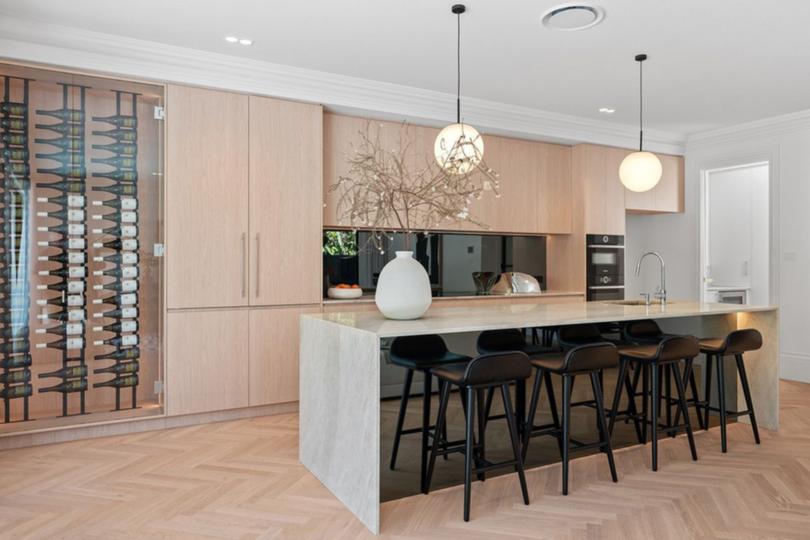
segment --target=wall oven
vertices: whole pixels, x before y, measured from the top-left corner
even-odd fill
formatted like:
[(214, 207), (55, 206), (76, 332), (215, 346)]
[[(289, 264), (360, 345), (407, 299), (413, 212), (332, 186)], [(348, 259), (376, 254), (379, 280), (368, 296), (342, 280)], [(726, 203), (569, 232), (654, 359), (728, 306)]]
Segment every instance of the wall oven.
[(592, 235), (586, 235), (587, 257), (587, 291), (586, 295), (588, 301), (601, 300), (619, 300), (624, 299), (624, 264), (625, 254), (624, 237), (620, 235)]

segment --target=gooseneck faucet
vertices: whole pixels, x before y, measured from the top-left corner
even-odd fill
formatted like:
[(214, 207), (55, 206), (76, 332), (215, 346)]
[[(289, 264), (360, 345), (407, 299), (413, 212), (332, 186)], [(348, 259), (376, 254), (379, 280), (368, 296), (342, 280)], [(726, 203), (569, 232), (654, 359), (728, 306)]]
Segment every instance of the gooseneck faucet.
[[(657, 251), (647, 251), (638, 260), (635, 271), (635, 277), (640, 277), (641, 265), (646, 256), (653, 255), (657, 257), (660, 263), (660, 282), (658, 290), (654, 296), (659, 299), (661, 304), (665, 305), (667, 300), (666, 285), (666, 274), (665, 263), (662, 256)], [(647, 300), (649, 299), (648, 293), (646, 296)]]

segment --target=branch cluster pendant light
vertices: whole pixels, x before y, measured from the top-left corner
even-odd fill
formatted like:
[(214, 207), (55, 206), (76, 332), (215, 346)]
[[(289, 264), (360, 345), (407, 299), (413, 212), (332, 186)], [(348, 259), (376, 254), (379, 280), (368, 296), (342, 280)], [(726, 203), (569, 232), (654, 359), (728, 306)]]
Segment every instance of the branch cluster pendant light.
[(447, 126), (437, 136), (434, 146), (434, 155), (439, 166), (450, 174), (468, 174), (482, 162), (484, 149), (483, 139), (474, 127), (461, 122), (460, 82), (461, 78), (460, 49), (460, 17), (466, 10), (465, 5), (461, 4), (452, 5), (451, 12), (457, 16), (458, 35), (457, 46), (457, 111), (456, 123)]
[(619, 169), (619, 176), (622, 183), (627, 189), (636, 192), (644, 192), (656, 187), (662, 176), (662, 165), (658, 157), (650, 152), (643, 151), (643, 91), (642, 64), (647, 58), (647, 54), (639, 54), (634, 58), (639, 64), (639, 89), (640, 109), (639, 122), (640, 126), (639, 145), (639, 151), (629, 154), (622, 162)]

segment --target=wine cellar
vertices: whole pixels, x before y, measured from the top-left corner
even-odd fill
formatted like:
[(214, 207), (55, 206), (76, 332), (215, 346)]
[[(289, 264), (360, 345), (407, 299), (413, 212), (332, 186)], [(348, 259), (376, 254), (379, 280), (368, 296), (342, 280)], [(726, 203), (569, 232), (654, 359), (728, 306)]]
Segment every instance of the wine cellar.
[(0, 433), (161, 414), (161, 279), (163, 160), (163, 121), (164, 87), (25, 67), (0, 64), (0, 146), (2, 153), (0, 172), (2, 247), (0, 254), (0, 395), (3, 411)]

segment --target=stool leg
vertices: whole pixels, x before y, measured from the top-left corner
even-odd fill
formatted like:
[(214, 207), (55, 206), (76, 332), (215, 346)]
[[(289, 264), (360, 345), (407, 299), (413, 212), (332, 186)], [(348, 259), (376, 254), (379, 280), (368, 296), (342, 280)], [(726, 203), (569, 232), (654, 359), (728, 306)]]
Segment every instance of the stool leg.
[[(446, 412), (450, 396), (451, 386), (449, 382), (445, 382), (442, 386), (439, 405), (439, 409), (437, 419), (437, 426), (446, 420)], [(434, 444), (432, 445), (428, 467), (425, 480), (425, 488), (424, 493), (428, 493), (429, 490), (440, 442), (447, 442), (443, 438), (437, 441), (434, 437)], [(463, 394), (463, 389), (459, 391)]]
[(521, 454), (524, 460), (527, 453), (529, 443), (533, 429), (535, 417), (541, 391), (544, 374), (544, 370), (536, 370), (532, 393), (528, 411), (524, 422), (525, 426), (523, 432), (522, 450)]
[[(641, 421), (639, 419), (639, 414), (636, 405), (636, 390), (638, 382), (638, 377), (634, 375), (634, 382), (631, 382), (629, 373), (626, 373), (624, 384), (628, 397), (628, 412), (631, 416), (639, 444), (644, 444)], [(635, 369), (636, 375), (642, 371), (639, 369)], [(627, 424), (627, 418), (625, 422)]]
[(495, 389), (490, 387), (487, 391), (486, 401), (485, 408), (485, 413), (487, 421), (490, 419), (491, 414), (491, 410)]
[(568, 495), (568, 489), (569, 452), (570, 434), (571, 396), (572, 378), (569, 374), (563, 374), (563, 408), (562, 431), (562, 491), (563, 495)]
[(706, 353), (706, 366), (704, 386), (704, 398), (705, 402), (704, 411), (704, 430), (708, 430), (709, 426), (711, 399), (711, 384), (713, 365), (713, 355)]
[(399, 446), (406, 414), (410, 391), (414, 372), (410, 369), (406, 369), (406, 373), (397, 421), (391, 459), (389, 469), (394, 470), (395, 468)]
[(725, 370), (725, 358), (721, 355), (717, 355), (717, 371), (718, 395), (720, 414), (721, 442), (721, 449), (723, 453), (727, 453), (727, 428), (726, 424), (727, 418), (725, 398), (725, 378), (724, 374)]
[(608, 434), (612, 435), (614, 428), (616, 417), (618, 413), (624, 381), (627, 375), (627, 369), (628, 361), (622, 358), (619, 363), (619, 368), (617, 381), (613, 398), (608, 429)]
[(650, 377), (650, 366), (646, 363), (641, 366), (642, 392), (642, 414), (643, 418), (642, 427), (642, 443), (646, 444), (647, 440), (649, 411)]
[[(557, 430), (561, 430), (561, 425), (558, 413), (556, 398), (552, 382), (551, 373), (547, 371), (545, 371), (543, 376), (547, 392), (553, 424)], [(559, 450), (562, 456), (562, 443), (559, 437), (556, 437)]]
[[(693, 461), (698, 460), (695, 443), (686, 401), (684, 382), (681, 376), (681, 374), (676, 364), (670, 364), (676, 384), (678, 394), (679, 406), (683, 413), (687, 436)], [(687, 369), (691, 371), (691, 365), (694, 359), (687, 359)]]
[(747, 408), (748, 410), (754, 437), (756, 444), (760, 444), (760, 439), (752, 401), (750, 391), (750, 389), (744, 364), (742, 354), (737, 354), (735, 356), (740, 379), (743, 390)]
[[(478, 439), (478, 459), (483, 465), (486, 455), (485, 442), (486, 418), (484, 396), (485, 398), (485, 393), (483, 389), (478, 389), (477, 394)], [(481, 472), (477, 474), (478, 480), (485, 481), (485, 472)]]
[(518, 431), (514, 413), (512, 409), (508, 385), (501, 385), (501, 390), (511, 443), (514, 459), (516, 463), (515, 467), (518, 474), (524, 504), (529, 505), (529, 500), (528, 491), (524, 472), (523, 461), (519, 445)]
[(474, 445), (473, 441), (474, 431), (474, 416), (476, 392), (471, 386), (466, 389), (467, 398), (468, 414), (466, 420), (465, 453), (464, 495), (464, 503), (463, 518), (465, 522), (469, 520), (472, 473), (473, 451)]
[(702, 411), (699, 405), (700, 398), (695, 376), (694, 361), (688, 363), (688, 373), (684, 372), (684, 381), (688, 381), (693, 400), (695, 404), (695, 411), (698, 421), (698, 427), (703, 428), (704, 424)]
[[(671, 377), (671, 370), (668, 366), (664, 366), (664, 383), (665, 389), (664, 398), (666, 405), (665, 415), (667, 428), (672, 426), (671, 392), (671, 386), (672, 382)], [(670, 434), (674, 437), (674, 433)]]
[(600, 437), (600, 441), (603, 445), (603, 450), (607, 455), (608, 462), (613, 482), (617, 482), (617, 475), (612, 450), (611, 441), (606, 419), (602, 393), (601, 382), (596, 372), (591, 372), (590, 376), (594, 395), (596, 403), (597, 422), (599, 426)]
[(651, 412), (650, 417), (652, 452), (652, 470), (657, 471), (658, 465), (657, 460), (658, 440), (657, 436), (658, 426), (659, 401), (660, 397), (659, 392), (659, 378), (660, 372), (658, 364), (652, 364), (649, 370), (652, 377), (651, 386), (653, 394), (651, 400)]
[[(515, 381), (515, 411), (519, 418), (525, 418), (526, 412), (526, 379)], [(518, 430), (521, 435), (523, 426), (522, 423), (518, 426)]]
[[(441, 425), (441, 437), (445, 440), (447, 440), (447, 423), (445, 419)], [(439, 385), (438, 391), (440, 396), (443, 394), (444, 389), (444, 385), (449, 385), (449, 382), (442, 381), (437, 378)], [(443, 453), (443, 458), (446, 462), (448, 459), (448, 455)], [(435, 442), (435, 435), (434, 440)]]
[(425, 370), (424, 375), (423, 411), (422, 428), (421, 465), (422, 492), (426, 492), (426, 478), (428, 455), (430, 439), (430, 417), (432, 390), (432, 375)]

